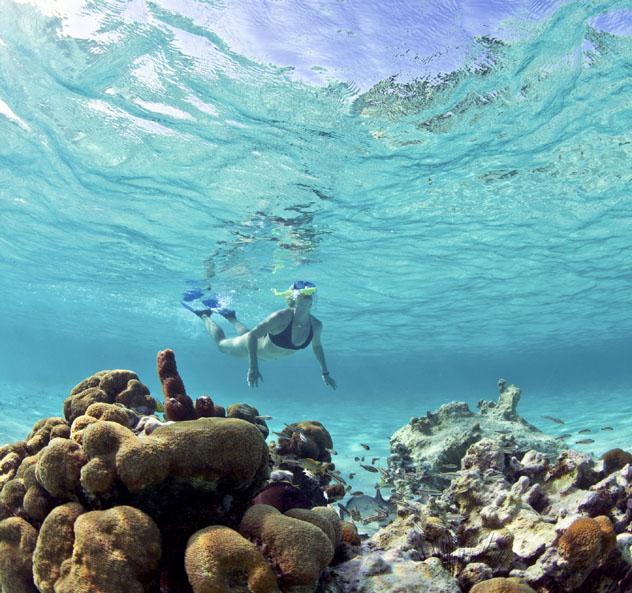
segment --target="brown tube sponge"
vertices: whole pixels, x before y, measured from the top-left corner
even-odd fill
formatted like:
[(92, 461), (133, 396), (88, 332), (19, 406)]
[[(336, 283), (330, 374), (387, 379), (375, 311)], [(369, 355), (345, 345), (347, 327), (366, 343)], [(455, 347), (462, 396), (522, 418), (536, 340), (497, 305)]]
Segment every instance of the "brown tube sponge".
[(189, 581), (195, 593), (231, 593), (235, 588), (253, 593), (273, 593), (279, 590), (273, 571), (255, 545), (230, 528), (221, 526), (211, 526), (195, 533), (188, 541), (185, 556), (185, 567)]
[(158, 352), (157, 359), (157, 369), (165, 400), (164, 404), (165, 416), (167, 420), (181, 421), (195, 419), (197, 416), (195, 411), (193, 402), (187, 394), (182, 380), (177, 370), (174, 351), (169, 349)]

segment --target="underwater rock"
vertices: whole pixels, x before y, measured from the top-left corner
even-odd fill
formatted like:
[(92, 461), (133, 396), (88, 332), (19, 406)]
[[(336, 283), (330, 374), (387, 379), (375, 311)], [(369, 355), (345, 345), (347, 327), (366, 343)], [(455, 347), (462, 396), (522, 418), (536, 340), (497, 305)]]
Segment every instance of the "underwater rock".
[(442, 565), (438, 558), (430, 558), (420, 561), (399, 558), (395, 555), (387, 553), (383, 554), (375, 552), (364, 557), (359, 556), (330, 569), (334, 580), (338, 586), (337, 590), (343, 593), (417, 593), (423, 591), (438, 593), (462, 593), (458, 583)]
[(561, 449), (560, 444), (519, 416), (516, 409), (522, 393), (516, 386), (504, 386), (496, 402), (486, 401), (479, 402), (480, 413), (473, 413), (465, 402), (451, 402), (440, 407), (437, 412), (429, 412), (423, 418), (414, 418), (391, 437), (391, 454), (388, 459), (388, 480), (394, 486), (397, 493), (403, 496), (423, 496), (426, 491), (444, 487), (450, 482), (450, 473), (459, 468), (468, 447), (486, 437), (501, 441), (505, 455), (508, 451), (520, 458), (528, 451), (533, 450), (554, 458)]
[(186, 572), (194, 593), (230, 593), (236, 589), (242, 591), (248, 590), (253, 593), (274, 593), (279, 591), (275, 575), (272, 569), (256, 546), (233, 529), (222, 526), (210, 526), (193, 534), (186, 545), (185, 562)]
[(520, 579), (514, 578), (496, 577), (477, 584), (470, 591), (470, 593), (536, 593), (530, 586)]

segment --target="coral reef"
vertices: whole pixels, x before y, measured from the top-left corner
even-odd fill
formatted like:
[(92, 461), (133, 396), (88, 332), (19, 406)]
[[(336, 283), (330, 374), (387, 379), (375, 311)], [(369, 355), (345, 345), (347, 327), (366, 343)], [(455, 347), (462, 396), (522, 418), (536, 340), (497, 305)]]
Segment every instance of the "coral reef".
[(530, 424), (517, 414), (517, 406), (521, 396), (520, 389), (503, 381), (498, 385), (502, 388), (497, 401), (478, 401), (479, 414), (472, 412), (467, 404), (462, 402), (451, 402), (441, 406), (437, 412), (427, 412), (426, 417), (414, 417), (391, 437), (391, 454), (388, 459), (388, 472), (390, 482), (401, 496), (422, 496), (425, 491), (445, 487), (450, 481), (448, 473), (459, 467), (467, 448), (487, 435), (502, 439), (504, 448), (510, 448), (518, 455), (534, 450), (554, 456), (561, 450), (559, 443)]
[[(361, 553), (332, 568), (327, 590), (333, 592), (386, 590), (411, 591), (416, 590), (513, 593), (625, 593), (632, 590), (632, 467), (625, 452), (616, 451), (599, 460), (573, 450), (559, 451), (559, 445), (517, 417), (516, 405), (520, 391), (504, 382), (498, 403), (480, 402), (481, 414), (472, 414), (463, 403), (447, 404), (435, 413), (396, 432), (391, 442), (394, 453), (406, 442), (408, 471), (398, 472), (405, 460), (400, 453), (389, 470), (396, 491), (392, 499), (397, 501), (397, 518), (361, 543)], [(431, 584), (421, 579), (431, 563), (439, 572)], [(515, 425), (515, 432), (509, 437), (500, 423)], [(456, 436), (460, 434), (466, 445), (461, 449)]]
[[(331, 477), (310, 478), (294, 465), (303, 479), (293, 482), (294, 473), (275, 464), (281, 457), (264, 441), (269, 429), (257, 409), (242, 402), (228, 407), (228, 414), (207, 395), (191, 401), (176, 367), (174, 351), (166, 350), (158, 354), (158, 370), (167, 404), (174, 401), (172, 420), (163, 421), (155, 414), (156, 402), (136, 374), (129, 370), (99, 371), (77, 384), (64, 402), (64, 417), (39, 420), (25, 440), (0, 447), (0, 591), (10, 593), (195, 593), (238, 591), (306, 593), (313, 592), (335, 553), (346, 559), (358, 538), (353, 526), (343, 524), (331, 508), (314, 508), (314, 498), (324, 501), (323, 488)], [(312, 432), (318, 459), (328, 459), (331, 437), (320, 423), (306, 422), (303, 430)]]

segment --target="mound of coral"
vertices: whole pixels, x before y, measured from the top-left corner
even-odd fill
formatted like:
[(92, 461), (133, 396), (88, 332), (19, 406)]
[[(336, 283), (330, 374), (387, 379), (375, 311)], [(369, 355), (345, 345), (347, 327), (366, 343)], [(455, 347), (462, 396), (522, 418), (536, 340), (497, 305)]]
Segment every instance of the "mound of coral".
[[(399, 592), (433, 591), (437, 593), (627, 593), (632, 590), (632, 470), (630, 454), (617, 448), (609, 452), (599, 460), (573, 450), (557, 451), (540, 432), (530, 442), (535, 447), (525, 451), (526, 434), (536, 430), (515, 419), (516, 387), (503, 391), (498, 405), (481, 407), (503, 415), (503, 421), (520, 423), (518, 436), (492, 430), (471, 441), (460, 454), (452, 441), (432, 444), (435, 452), (444, 447), (456, 456), (449, 461), (459, 466), (450, 473), (439, 471), (438, 477), (448, 485), (422, 492), (417, 472), (391, 474), (397, 482), (394, 497), (398, 505), (397, 519), (363, 543), (361, 554), (332, 568), (328, 591), (342, 593)], [(445, 422), (445, 411), (463, 407), (459, 404), (448, 404), (424, 423), (430, 433)], [(427, 445), (422, 452), (411, 451), (418, 459), (431, 457)], [(402, 442), (400, 430), (391, 441), (396, 445)], [(398, 492), (418, 492), (411, 497)], [(502, 396), (509, 391), (511, 401)]]
[[(158, 374), (163, 388), (165, 420), (154, 414), (159, 405), (135, 373), (127, 370), (99, 371), (73, 388), (63, 406), (64, 416), (39, 420), (25, 440), (0, 447), (0, 591), (7, 593), (226, 593), (234, 591), (307, 593), (316, 590), (321, 574), (336, 556), (347, 557), (346, 549), (359, 543), (354, 527), (340, 520), (334, 511), (317, 503), (326, 502), (324, 490), (330, 478), (323, 473), (311, 479), (308, 490), (293, 482), (293, 473), (273, 464), (283, 461), (285, 453), (267, 445), (268, 428), (256, 409), (240, 402), (224, 409), (207, 396), (191, 399), (178, 372), (172, 350), (158, 353)], [(332, 439), (321, 424), (309, 421), (299, 428), (305, 451), (286, 451), (296, 465), (303, 454), (316, 455), (309, 463), (320, 464)], [(292, 440), (293, 430), (288, 428), (287, 438), (281, 438), (280, 447)]]

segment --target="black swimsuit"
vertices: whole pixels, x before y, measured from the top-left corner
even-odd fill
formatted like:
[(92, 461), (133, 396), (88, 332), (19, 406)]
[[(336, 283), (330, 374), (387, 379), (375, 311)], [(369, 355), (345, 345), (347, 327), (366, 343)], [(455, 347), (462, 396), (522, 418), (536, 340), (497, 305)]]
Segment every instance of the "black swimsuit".
[(293, 313), (292, 319), (283, 331), (277, 334), (268, 334), (271, 342), (276, 345), (282, 348), (294, 350), (303, 349), (307, 347), (311, 343), (313, 336), (313, 330), (310, 318), (310, 328), (308, 336), (305, 342), (299, 346), (295, 346), (292, 342), (291, 336), (292, 330), (292, 324), (294, 315)]

